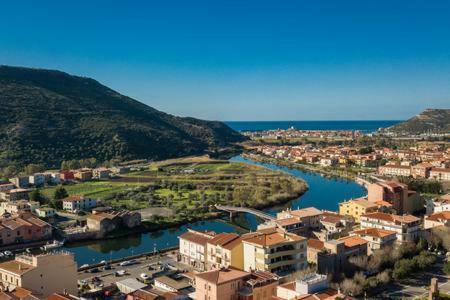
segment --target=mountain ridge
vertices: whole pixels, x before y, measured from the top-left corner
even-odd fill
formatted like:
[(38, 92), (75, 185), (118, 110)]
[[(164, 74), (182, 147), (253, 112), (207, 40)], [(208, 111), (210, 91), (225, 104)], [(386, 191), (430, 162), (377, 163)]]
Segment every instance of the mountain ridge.
[(386, 129), (387, 131), (400, 133), (419, 134), (428, 132), (441, 133), (450, 133), (450, 109), (443, 109), (429, 108), (416, 115), (405, 121), (392, 126)]
[(71, 75), (58, 70), (36, 69), (22, 67), (0, 66), (0, 143), (0, 168), (10, 164), (23, 165), (36, 162), (48, 166), (57, 166), (62, 160), (79, 159), (94, 157), (101, 161), (113, 159), (134, 159), (138, 158), (161, 159), (214, 152), (222, 148), (233, 147), (235, 142), (241, 141), (245, 138), (222, 122), (214, 121), (206, 121), (189, 117), (177, 117), (158, 110), (134, 99), (121, 94), (91, 78)]

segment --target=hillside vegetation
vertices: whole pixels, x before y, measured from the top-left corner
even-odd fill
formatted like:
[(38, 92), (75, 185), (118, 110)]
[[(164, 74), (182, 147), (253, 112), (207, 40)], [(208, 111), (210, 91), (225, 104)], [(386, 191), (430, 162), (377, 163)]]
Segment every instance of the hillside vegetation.
[(182, 156), (224, 151), (234, 147), (233, 143), (244, 140), (242, 136), (221, 122), (197, 120), (199, 119), (177, 117), (157, 110), (133, 99), (120, 94), (92, 79), (70, 75), (59, 71), (0, 66), (0, 167), (15, 165), (19, 167), (32, 163), (45, 165), (47, 167), (59, 167), (62, 161), (78, 159), (95, 158), (99, 161), (114, 159), (126, 160), (139, 158), (148, 159), (163, 159)]
[(417, 134), (429, 132), (442, 133), (450, 133), (450, 109), (427, 109), (421, 113), (405, 121), (395, 125), (387, 129), (388, 131), (400, 133), (404, 133)]

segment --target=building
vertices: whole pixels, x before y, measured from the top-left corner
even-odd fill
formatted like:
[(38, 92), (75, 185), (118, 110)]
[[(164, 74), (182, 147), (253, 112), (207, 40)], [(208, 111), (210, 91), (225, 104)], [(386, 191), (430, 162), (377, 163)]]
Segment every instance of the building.
[(92, 179), (93, 175), (93, 171), (90, 169), (83, 169), (79, 170), (78, 169), (75, 173), (74, 171), (74, 179), (78, 180), (79, 181), (88, 181)]
[(277, 297), (281, 299), (287, 299), (285, 300), (296, 299), (301, 299), (306, 296), (314, 293), (328, 289), (329, 283), (326, 275), (316, 274), (315, 273), (303, 277), (294, 281), (288, 282), (284, 284), (277, 287)]
[(107, 168), (95, 168), (97, 169), (93, 169), (93, 177), (97, 179), (108, 179), (110, 177), (111, 171)]
[(42, 208), (37, 208), (35, 211), (36, 215), (41, 218), (50, 218), (55, 217), (56, 213), (55, 209), (48, 207), (40, 207)]
[(118, 281), (115, 283), (120, 292), (126, 294), (132, 293), (136, 291), (146, 287), (148, 285), (141, 282), (134, 278), (129, 278), (122, 280)]
[(39, 187), (44, 186), (46, 182), (46, 178), (44, 174), (42, 173), (36, 173), (34, 174), (29, 176), (29, 184), (34, 185), (32, 186)]
[(153, 284), (155, 288), (163, 291), (174, 292), (178, 292), (182, 293), (187, 294), (192, 291), (191, 281), (190, 279), (186, 277), (181, 274), (177, 274), (170, 276), (165, 276), (165, 275), (157, 277), (154, 280), (154, 284)]
[(430, 178), (440, 181), (450, 181), (450, 168), (432, 168), (430, 172)]
[(4, 285), (12, 288), (19, 287), (33, 291), (41, 298), (45, 298), (56, 292), (65, 292), (75, 295), (78, 293), (77, 284), (77, 266), (73, 254), (66, 252), (52, 252), (39, 255), (19, 255), (13, 260), (0, 263), (0, 282)]
[(75, 179), (74, 174), (74, 172), (69, 170), (61, 170), (59, 174), (60, 181), (66, 182), (69, 181), (73, 181)]
[(95, 199), (77, 195), (73, 196), (71, 196), (63, 199), (62, 201), (63, 205), (63, 209), (72, 212), (76, 212), (84, 210), (88, 210), (97, 206), (97, 200)]
[(275, 274), (300, 270), (307, 267), (306, 254), (306, 239), (294, 234), (285, 232), (279, 229), (267, 229), (247, 234), (242, 236), (243, 241), (244, 259), (244, 270), (248, 271), (252, 270), (267, 271)]
[(424, 202), (420, 195), (414, 191), (408, 190), (408, 185), (393, 181), (379, 181), (368, 186), (368, 198), (369, 202), (375, 202), (383, 200), (392, 204), (392, 208), (396, 211), (397, 214), (411, 214), (418, 211), (422, 210), (424, 206)]
[(368, 243), (368, 255), (372, 254), (376, 250), (381, 249), (387, 246), (391, 246), (395, 243), (396, 239), (396, 232), (388, 230), (385, 230), (377, 228), (367, 228), (365, 229), (357, 230), (352, 232), (352, 235), (355, 235), (367, 241)]
[(369, 213), (361, 216), (361, 229), (372, 228), (376, 228), (396, 232), (397, 242), (414, 241), (421, 237), (421, 220), (415, 216), (409, 215), (405, 215), (401, 216), (397, 215), (378, 212), (373, 213)]
[(207, 252), (207, 242), (213, 238), (216, 234), (213, 232), (204, 232), (188, 229), (187, 232), (179, 236), (179, 253), (181, 262), (194, 268), (197, 270), (206, 270)]
[(433, 166), (432, 165), (432, 164), (424, 162), (425, 163), (420, 163), (411, 167), (411, 175), (415, 178), (429, 178), (430, 176), (430, 172)]
[(321, 226), (320, 222), (320, 218), (322, 214), (322, 211), (314, 207), (302, 208), (304, 209), (292, 210), (288, 209), (277, 213), (277, 220), (287, 219), (291, 218), (295, 218), (301, 221), (303, 225), (304, 230), (311, 229), (319, 229)]
[(443, 196), (438, 199), (428, 199), (426, 202), (426, 215), (430, 215), (434, 213), (446, 211), (450, 211), (450, 194), (448, 194)]
[(51, 225), (47, 223), (34, 216), (30, 213), (26, 213), (10, 217), (4, 217), (0, 219), (0, 245), (7, 245), (11, 244), (35, 241), (39, 241), (44, 240), (51, 238), (52, 234), (52, 230)]
[(424, 229), (427, 229), (439, 226), (446, 226), (450, 227), (450, 211), (441, 211), (443, 212), (438, 212), (424, 218)]
[(31, 208), (30, 202), (27, 200), (19, 200), (15, 201), (8, 201), (0, 202), (0, 215), (2, 215), (6, 213), (11, 214), (18, 214), (32, 211)]
[(30, 190), (21, 188), (16, 188), (18, 189), (14, 189), (2, 191), (0, 193), (0, 199), (6, 201), (14, 201), (23, 199), (28, 200), (29, 198), (29, 194)]
[(139, 226), (141, 223), (141, 214), (136, 211), (111, 211), (109, 212), (102, 212), (88, 215), (86, 220), (86, 224), (89, 231), (96, 232), (99, 238), (103, 237), (109, 233), (120, 228), (126, 228), (130, 229)]
[(396, 165), (386, 165), (382, 166), (378, 166), (378, 172), (380, 175), (389, 176), (402, 176), (407, 177), (411, 176), (411, 168), (410, 166)]
[(357, 199), (353, 199), (345, 202), (339, 203), (339, 214), (341, 215), (345, 215), (353, 217), (358, 224), (359, 224), (361, 215), (368, 214), (366, 213), (374, 212), (378, 211), (378, 205), (363, 198), (359, 198)]
[(250, 277), (246, 279), (243, 286), (239, 289), (239, 300), (254, 300), (258, 299), (263, 300), (271, 300), (276, 295), (279, 277), (269, 272), (258, 271), (250, 272)]
[(1, 192), (13, 189), (16, 187), (13, 183), (3, 183), (1, 184), (0, 185), (0, 192)]
[(29, 184), (29, 177), (27, 176), (19, 176), (15, 177), (8, 180), (16, 186), (14, 187), (21, 188), (28, 188)]
[(209, 270), (212, 269), (234, 267), (232, 268), (243, 269), (244, 265), (243, 260), (243, 247), (242, 240), (238, 234), (232, 233), (221, 233), (216, 235), (211, 239), (207, 241), (207, 264), (206, 268)]
[(246, 281), (250, 278), (250, 273), (235, 269), (218, 269), (196, 274), (195, 277), (195, 284), (196, 292), (195, 299), (218, 300), (224, 299), (237, 300), (239, 299), (239, 291), (244, 286)]

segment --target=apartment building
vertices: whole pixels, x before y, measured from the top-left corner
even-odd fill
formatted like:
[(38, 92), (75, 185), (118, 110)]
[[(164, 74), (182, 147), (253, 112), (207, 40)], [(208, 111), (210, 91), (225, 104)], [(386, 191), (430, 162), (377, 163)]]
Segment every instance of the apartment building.
[(94, 178), (101, 179), (108, 179), (110, 176), (111, 172), (112, 171), (107, 168), (95, 168), (97, 169), (93, 169), (92, 173)]
[(78, 170), (73, 174), (74, 178), (75, 179), (79, 181), (88, 181), (92, 179), (93, 175), (93, 171), (90, 169), (80, 169), (82, 170)]
[(8, 201), (0, 202), (0, 215), (2, 215), (6, 213), (13, 214), (17, 214), (21, 213), (30, 212), (32, 211), (32, 205), (34, 210), (35, 209), (39, 206), (39, 202), (35, 202), (33, 201), (31, 202), (27, 200), (18, 200), (16, 201)]
[(388, 246), (392, 246), (396, 240), (396, 231), (385, 230), (377, 228), (367, 228), (365, 229), (357, 230), (352, 232), (351, 235), (355, 235), (367, 241), (368, 243), (368, 255), (372, 254), (376, 250), (381, 249)]
[(42, 299), (47, 297), (54, 293), (60, 292), (64, 292), (75, 295), (78, 293), (77, 284), (77, 266), (73, 254), (66, 252), (52, 252), (39, 255), (19, 255), (13, 260), (0, 263), (0, 283), (4, 286), (12, 289), (18, 287), (27, 289), (32, 291)]
[(213, 238), (217, 234), (213, 232), (205, 232), (188, 229), (187, 232), (179, 236), (179, 258), (181, 262), (192, 267), (197, 270), (203, 271), (206, 270), (207, 254), (207, 242)]
[(415, 165), (411, 167), (411, 175), (415, 178), (429, 178), (431, 169), (432, 169), (433, 165), (429, 163), (425, 162), (424, 163), (420, 163)]
[(370, 203), (367, 199), (361, 198), (357, 198), (359, 199), (355, 199), (349, 200), (345, 202), (339, 203), (339, 214), (341, 215), (345, 215), (353, 217), (355, 220), (355, 222), (359, 223), (362, 215), (372, 212), (374, 212), (378, 211), (378, 207), (380, 206), (375, 203), (371, 202)]
[(306, 208), (295, 210), (288, 209), (277, 213), (277, 220), (295, 218), (301, 221), (303, 225), (303, 228), (308, 229), (318, 229), (321, 227), (320, 220), (321, 214), (322, 216), (322, 211), (314, 207)]
[(14, 201), (23, 199), (28, 200), (29, 198), (29, 194), (30, 190), (21, 188), (17, 188), (17, 189), (6, 190), (4, 191), (0, 191), (0, 199), (6, 201)]
[(430, 215), (434, 213), (446, 211), (450, 211), (450, 194), (448, 194), (436, 199), (428, 199), (426, 202), (426, 215)]
[(379, 181), (368, 186), (368, 202), (376, 202), (382, 200), (390, 203), (397, 214), (411, 214), (422, 209), (424, 205), (424, 201), (417, 192), (409, 190), (407, 185), (394, 181)]
[(417, 240), (421, 235), (421, 227), (420, 229), (421, 220), (415, 216), (409, 215), (405, 215), (401, 216), (392, 214), (388, 214), (379, 212), (369, 213), (361, 216), (361, 229), (376, 228), (396, 232), (396, 237), (398, 242), (413, 241)]
[(209, 270), (213, 269), (233, 267), (239, 269), (243, 269), (243, 246), (241, 237), (237, 234), (233, 233), (219, 233), (207, 242), (207, 264), (206, 268)]
[(250, 275), (245, 281), (243, 286), (239, 289), (239, 300), (254, 300), (258, 299), (263, 300), (272, 300), (276, 296), (278, 283), (279, 283), (279, 277), (269, 272), (257, 271), (252, 271)]
[(306, 239), (294, 234), (285, 232), (279, 229), (267, 229), (241, 236), (243, 239), (244, 261), (244, 270), (247, 271), (253, 270), (268, 271), (272, 273), (281, 273), (285, 271), (295, 271), (303, 269), (307, 267), (306, 256)]
[(293, 281), (282, 284), (277, 287), (277, 299), (287, 300), (302, 299), (308, 300), (325, 299), (331, 300), (332, 299), (344, 299), (345, 295), (342, 294), (336, 290), (329, 287), (328, 277), (325, 275), (313, 273), (302, 277)]
[(62, 201), (63, 205), (63, 209), (72, 212), (76, 212), (93, 208), (97, 206), (97, 200), (95, 199), (77, 195), (73, 196), (71, 196), (63, 199)]
[(430, 178), (441, 181), (450, 181), (450, 168), (432, 168), (430, 172)]
[(386, 165), (378, 167), (378, 172), (380, 175), (389, 176), (404, 176), (406, 177), (411, 176), (411, 168), (410, 166), (396, 165)]
[(441, 211), (443, 212), (438, 212), (424, 218), (424, 229), (428, 229), (440, 226), (446, 226), (450, 227), (450, 211)]
[(220, 299), (239, 300), (239, 291), (244, 285), (246, 281), (250, 277), (250, 273), (235, 269), (217, 269), (214, 270), (196, 274), (195, 277), (195, 298), (201, 300), (218, 300)]

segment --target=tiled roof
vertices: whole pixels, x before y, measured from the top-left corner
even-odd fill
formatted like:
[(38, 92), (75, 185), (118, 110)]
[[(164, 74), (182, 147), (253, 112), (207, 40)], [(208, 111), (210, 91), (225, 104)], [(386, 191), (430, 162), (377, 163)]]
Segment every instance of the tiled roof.
[(367, 244), (369, 242), (357, 236), (346, 236), (348, 237), (344, 237), (337, 240), (339, 241), (343, 241), (345, 245), (345, 247), (349, 247), (350, 248), (355, 246)]
[(370, 213), (362, 215), (362, 217), (364, 217), (381, 220), (389, 222), (394, 222), (401, 223), (399, 222), (406, 223), (411, 223), (415, 222), (420, 221), (420, 219), (414, 216), (410, 215), (406, 215), (402, 216), (390, 214), (379, 212), (372, 212), (374, 213)]
[(308, 239), (307, 243), (307, 247), (309, 248), (313, 248), (319, 250), (323, 249), (324, 247), (324, 242), (321, 241), (316, 239)]
[(34, 266), (16, 261), (17, 260), (10, 260), (12, 261), (8, 261), (1, 263), (0, 264), (0, 270), (4, 270), (18, 275), (21, 275), (35, 268)]
[(435, 213), (431, 215), (427, 218), (427, 220), (436, 221), (446, 220), (450, 220), (450, 211), (445, 211), (441, 212)]
[(213, 284), (217, 284), (218, 285), (231, 281), (245, 278), (251, 275), (247, 272), (234, 269), (217, 269), (219, 270), (214, 270), (196, 274), (196, 278), (200, 278)]
[(299, 218), (314, 216), (323, 214), (322, 213), (322, 211), (314, 207), (307, 207), (309, 208), (305, 208), (297, 210), (290, 211), (290, 214), (297, 217), (301, 217)]
[(391, 235), (395, 235), (396, 233), (396, 232), (388, 230), (386, 230), (375, 228), (367, 228), (365, 229), (357, 230), (353, 232), (354, 234), (361, 235), (366, 235), (376, 237), (381, 237), (379, 238), (385, 237)]
[(210, 237), (208, 234), (192, 231), (187, 231), (189, 232), (184, 233), (178, 237), (181, 239), (183, 239), (191, 242), (197, 244), (206, 246), (207, 242), (213, 238), (212, 234)]
[(235, 233), (220, 233), (215, 236), (212, 239), (208, 240), (208, 244), (215, 245), (220, 245), (222, 246), (240, 237), (239, 236), (239, 235)]

